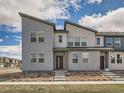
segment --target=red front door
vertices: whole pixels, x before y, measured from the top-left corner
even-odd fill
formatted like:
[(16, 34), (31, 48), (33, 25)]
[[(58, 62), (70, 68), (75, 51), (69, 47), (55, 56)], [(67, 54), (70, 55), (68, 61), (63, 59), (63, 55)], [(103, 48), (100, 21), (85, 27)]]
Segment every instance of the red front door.
[(56, 69), (63, 69), (63, 56), (56, 56)]

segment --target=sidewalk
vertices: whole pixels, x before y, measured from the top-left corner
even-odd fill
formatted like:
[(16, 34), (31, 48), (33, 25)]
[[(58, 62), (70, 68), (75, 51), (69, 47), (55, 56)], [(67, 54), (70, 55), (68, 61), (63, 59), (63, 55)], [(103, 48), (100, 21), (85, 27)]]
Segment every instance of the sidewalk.
[(76, 81), (72, 82), (68, 81), (63, 81), (59, 82), (61, 81), (57, 81), (55, 82), (0, 82), (0, 85), (52, 85), (53, 84), (54, 85), (65, 84), (63, 85), (68, 84), (124, 84), (124, 81), (82, 81), (78, 82)]

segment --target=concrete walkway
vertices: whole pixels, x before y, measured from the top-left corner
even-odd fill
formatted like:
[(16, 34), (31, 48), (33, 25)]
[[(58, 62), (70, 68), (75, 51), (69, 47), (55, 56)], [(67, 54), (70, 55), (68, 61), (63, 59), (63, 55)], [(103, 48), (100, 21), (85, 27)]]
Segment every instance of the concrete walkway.
[(110, 71), (105, 72), (107, 71), (103, 71), (102, 73), (106, 76), (110, 78), (115, 81), (124, 81), (124, 78), (121, 77), (114, 73)]
[(55, 82), (0, 82), (0, 85), (65, 85), (72, 84), (70, 85), (75, 84), (92, 84), (90, 85), (95, 84), (124, 84), (124, 81), (87, 81), (75, 82), (77, 81), (71, 82), (63, 81), (59, 82), (61, 81), (57, 81)]

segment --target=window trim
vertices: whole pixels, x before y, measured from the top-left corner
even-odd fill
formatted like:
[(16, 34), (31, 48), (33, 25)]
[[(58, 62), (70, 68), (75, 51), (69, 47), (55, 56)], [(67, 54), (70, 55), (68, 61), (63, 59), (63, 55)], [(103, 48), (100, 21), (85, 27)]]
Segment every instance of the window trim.
[[(33, 58), (31, 54), (35, 53), (36, 55), (35, 54), (36, 62), (34, 63), (45, 63), (45, 52), (31, 52), (30, 55), (30, 62), (32, 63), (34, 62), (31, 62), (32, 57)], [(39, 62), (39, 58), (44, 58), (44, 62)], [(40, 57), (39, 55), (40, 53), (44, 54), (44, 57)]]
[[(123, 58), (122, 54), (118, 54), (117, 54), (117, 64), (122, 64), (123, 62)], [(121, 62), (118, 62), (118, 59), (120, 60), (121, 58)], [(118, 55), (119, 55), (119, 59), (118, 56)]]
[[(107, 37), (106, 40), (106, 46), (109, 47), (113, 47), (113, 41), (114, 41), (113, 37)], [(107, 40), (111, 38), (112, 40), (112, 42), (108, 41), (110, 40)], [(111, 43), (111, 46), (108, 46), (108, 43)]]
[[(72, 54), (72, 63), (79, 63), (79, 53), (77, 52), (73, 52)], [(74, 59), (74, 55), (75, 53), (78, 57), (77, 62), (75, 62), (73, 61)]]
[[(115, 47), (121, 47), (121, 38), (117, 37), (114, 38), (114, 48)], [(118, 42), (119, 46), (116, 46), (115, 44), (117, 44)], [(118, 39), (119, 39), (119, 42), (115, 40)]]
[[(101, 42), (100, 42), (101, 41), (101, 38), (100, 37), (96, 37), (96, 43), (97, 45), (101, 45)], [(98, 39), (99, 39), (99, 40)], [(98, 41), (99, 41), (99, 42)]]
[[(29, 34), (30, 38), (30, 43), (45, 43), (45, 31), (30, 31), (30, 36)], [(31, 42), (31, 33), (36, 33), (36, 42)], [(38, 34), (43, 33), (42, 39), (43, 38), (44, 38), (44, 42), (39, 42), (40, 35)]]
[(59, 40), (59, 43), (63, 43), (63, 35), (59, 35), (58, 38), (59, 38), (58, 42)]
[[(81, 54), (82, 58), (82, 62), (85, 63), (89, 63), (89, 54), (88, 52), (82, 52), (82, 56)], [(84, 58), (88, 60), (87, 62), (84, 62)], [(84, 57), (84, 54), (87, 54), (85, 56), (87, 55), (88, 57)]]

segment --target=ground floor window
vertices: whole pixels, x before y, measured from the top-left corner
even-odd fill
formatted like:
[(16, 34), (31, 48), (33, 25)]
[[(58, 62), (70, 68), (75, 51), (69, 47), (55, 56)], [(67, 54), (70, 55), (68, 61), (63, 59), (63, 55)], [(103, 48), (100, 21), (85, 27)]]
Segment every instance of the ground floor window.
[(36, 57), (36, 53), (31, 53), (31, 63), (36, 63), (37, 61)]
[(89, 53), (82, 53), (82, 59), (83, 63), (88, 63), (89, 55)]
[(74, 63), (78, 63), (79, 59), (79, 54), (77, 53), (73, 53), (72, 56), (72, 62)]
[(115, 63), (115, 56), (111, 56), (111, 63)]
[(40, 63), (44, 63), (45, 62), (45, 58), (44, 53), (31, 53), (31, 63), (38, 63), (36, 62)]
[(122, 55), (118, 54), (117, 55), (117, 63), (122, 63)]

